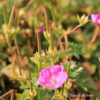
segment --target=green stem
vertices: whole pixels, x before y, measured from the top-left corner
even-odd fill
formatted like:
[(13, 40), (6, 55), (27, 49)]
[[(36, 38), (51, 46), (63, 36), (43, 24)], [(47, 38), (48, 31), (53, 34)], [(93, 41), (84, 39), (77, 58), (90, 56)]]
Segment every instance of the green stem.
[(21, 68), (19, 58), (17, 55), (17, 51), (15, 52), (16, 56), (16, 62), (18, 66), (20, 76), (22, 76)]
[(46, 8), (45, 6), (43, 10), (44, 10), (45, 21), (47, 32), (48, 34), (50, 30), (50, 47), (51, 57), (51, 59), (52, 57), (51, 62), (52, 67), (54, 65), (53, 54), (53, 43), (52, 30), (51, 25), (49, 28), (49, 24), (48, 17), (46, 12)]
[(40, 35), (38, 31), (37, 34), (37, 39), (38, 49), (38, 53), (41, 54), (41, 48), (40, 39)]
[(3, 11), (4, 21), (7, 25), (6, 17), (6, 14), (5, 3), (3, 1)]
[[(12, 9), (9, 21), (8, 26), (8, 30), (9, 30), (13, 17), (15, 9), (16, 2), (15, 0), (14, 5)], [(12, 46), (11, 46), (9, 38), (6, 36), (7, 40), (7, 43), (9, 47), (11, 50), (12, 53)], [(8, 32), (7, 31), (7, 33), (8, 33)]]
[[(71, 55), (68, 66), (66, 70), (67, 74), (69, 74), (69, 72), (71, 64), (72, 57)], [(65, 92), (66, 91), (68, 90), (65, 90), (65, 87), (68, 81), (68, 77), (67, 79), (63, 86), (62, 87), (62, 91), (61, 89), (62, 92), (62, 96)], [(65, 100), (65, 96), (64, 95), (64, 100)]]
[(17, 6), (15, 13), (15, 17), (14, 21), (15, 23), (15, 27), (19, 26), (18, 25), (19, 20), (18, 16), (18, 12), (19, 10)]
[(9, 48), (10, 48), (12, 54), (12, 47), (10, 41), (8, 37), (6, 37), (6, 40)]
[[(33, 92), (33, 87), (31, 74), (29, 67), (28, 63), (27, 65), (26, 63), (25, 69), (27, 70), (29, 78), (30, 86), (30, 90), (32, 94)], [(30, 100), (33, 100), (33, 96), (32, 98), (31, 93), (29, 96)]]
[(57, 27), (56, 22), (56, 21), (53, 8), (52, 5), (52, 3), (50, 3), (51, 7), (51, 14), (56, 27)]
[(51, 100), (54, 100), (57, 94), (57, 89), (55, 89), (55, 92)]
[(33, 99), (30, 95), (30, 100), (34, 100)]
[(71, 64), (72, 57), (71, 55), (69, 62), (67, 69), (66, 73), (67, 72), (68, 75), (69, 73), (69, 72)]
[(50, 26), (50, 48), (53, 52), (53, 39), (52, 32), (52, 28)]
[(15, 66), (14, 61), (12, 65), (13, 69), (13, 75), (15, 75)]
[(100, 26), (99, 28), (99, 26), (96, 26), (92, 39), (89, 41), (88, 45), (92, 44), (96, 39), (98, 35), (99, 31)]
[(53, 52), (53, 42), (52, 29), (50, 25), (50, 48), (52, 60), (51, 59), (51, 64), (53, 67), (54, 63)]
[[(40, 40), (40, 35), (38, 31), (37, 34), (37, 38), (38, 50), (39, 56), (41, 56), (41, 47)], [(38, 73), (40, 71), (41, 67), (41, 62), (40, 58), (42, 57), (39, 58), (38, 67)]]
[(30, 0), (26, 6), (26, 7), (22, 9), (27, 10), (34, 1), (35, 0)]
[(49, 24), (48, 17), (46, 12), (46, 8), (44, 7), (43, 11), (44, 11), (45, 22), (47, 31), (49, 34)]
[(61, 91), (62, 96), (64, 92), (64, 88), (65, 82), (62, 86)]
[[(67, 100), (67, 97), (65, 96), (68, 94), (68, 89), (65, 88), (66, 85), (68, 81), (68, 78), (67, 80), (64, 84), (63, 91), (63, 95), (62, 93), (64, 100)], [(65, 94), (66, 92), (66, 95)]]
[(31, 79), (32, 81), (30, 70), (29, 73), (30, 85), (31, 92), (33, 92), (33, 87), (32, 83)]
[(8, 29), (9, 29), (12, 21), (15, 9), (16, 2), (15, 0), (14, 5), (12, 9), (9, 21), (8, 25)]
[(20, 54), (19, 49), (16, 38), (14, 35), (14, 41), (17, 53), (19, 58), (20, 58)]
[(29, 78), (30, 82), (30, 89), (32, 93), (33, 91), (33, 87), (31, 74), (29, 69), (29, 65), (27, 65), (28, 69)]
[(57, 46), (58, 46), (63, 37), (66, 35), (72, 34), (73, 32), (82, 26), (83, 25), (78, 24), (80, 25), (78, 25), (70, 31), (66, 31), (65, 33), (61, 35), (58, 41)]

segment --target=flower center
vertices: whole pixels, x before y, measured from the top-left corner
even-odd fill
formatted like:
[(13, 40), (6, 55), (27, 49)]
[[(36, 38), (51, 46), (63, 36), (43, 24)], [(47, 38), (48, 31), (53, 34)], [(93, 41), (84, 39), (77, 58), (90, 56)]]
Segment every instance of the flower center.
[(59, 81), (57, 79), (57, 77), (56, 79), (53, 75), (51, 79), (51, 84), (54, 85), (56, 85)]

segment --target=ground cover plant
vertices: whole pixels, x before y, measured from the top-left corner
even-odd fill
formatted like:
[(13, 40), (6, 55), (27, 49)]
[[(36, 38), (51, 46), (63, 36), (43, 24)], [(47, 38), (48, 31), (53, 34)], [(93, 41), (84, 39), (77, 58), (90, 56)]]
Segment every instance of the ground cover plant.
[(0, 100), (99, 100), (100, 98), (100, 38), (100, 0), (58, 0), (1, 0), (0, 3)]

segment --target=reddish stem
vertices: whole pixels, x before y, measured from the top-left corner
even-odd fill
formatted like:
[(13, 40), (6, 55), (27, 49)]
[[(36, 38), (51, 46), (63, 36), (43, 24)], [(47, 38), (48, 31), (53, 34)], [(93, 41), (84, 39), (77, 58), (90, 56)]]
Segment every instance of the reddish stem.
[(67, 74), (69, 74), (70, 67), (72, 58), (72, 57), (71, 55), (69, 62), (67, 69)]

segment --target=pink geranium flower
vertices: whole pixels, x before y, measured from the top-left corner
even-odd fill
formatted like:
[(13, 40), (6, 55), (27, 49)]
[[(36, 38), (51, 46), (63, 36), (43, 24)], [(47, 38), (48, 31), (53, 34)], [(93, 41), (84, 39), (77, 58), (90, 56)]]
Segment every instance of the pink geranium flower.
[(92, 22), (96, 24), (96, 25), (100, 25), (100, 14), (92, 14), (91, 17), (92, 18)]
[(47, 87), (56, 88), (57, 88), (61, 87), (64, 82), (65, 82), (68, 77), (69, 76), (65, 73), (67, 72), (64, 72), (64, 66), (60, 65), (55, 65), (51, 67), (46, 67), (46, 68), (41, 70), (39, 80), (38, 78), (39, 84), (39, 85)]

